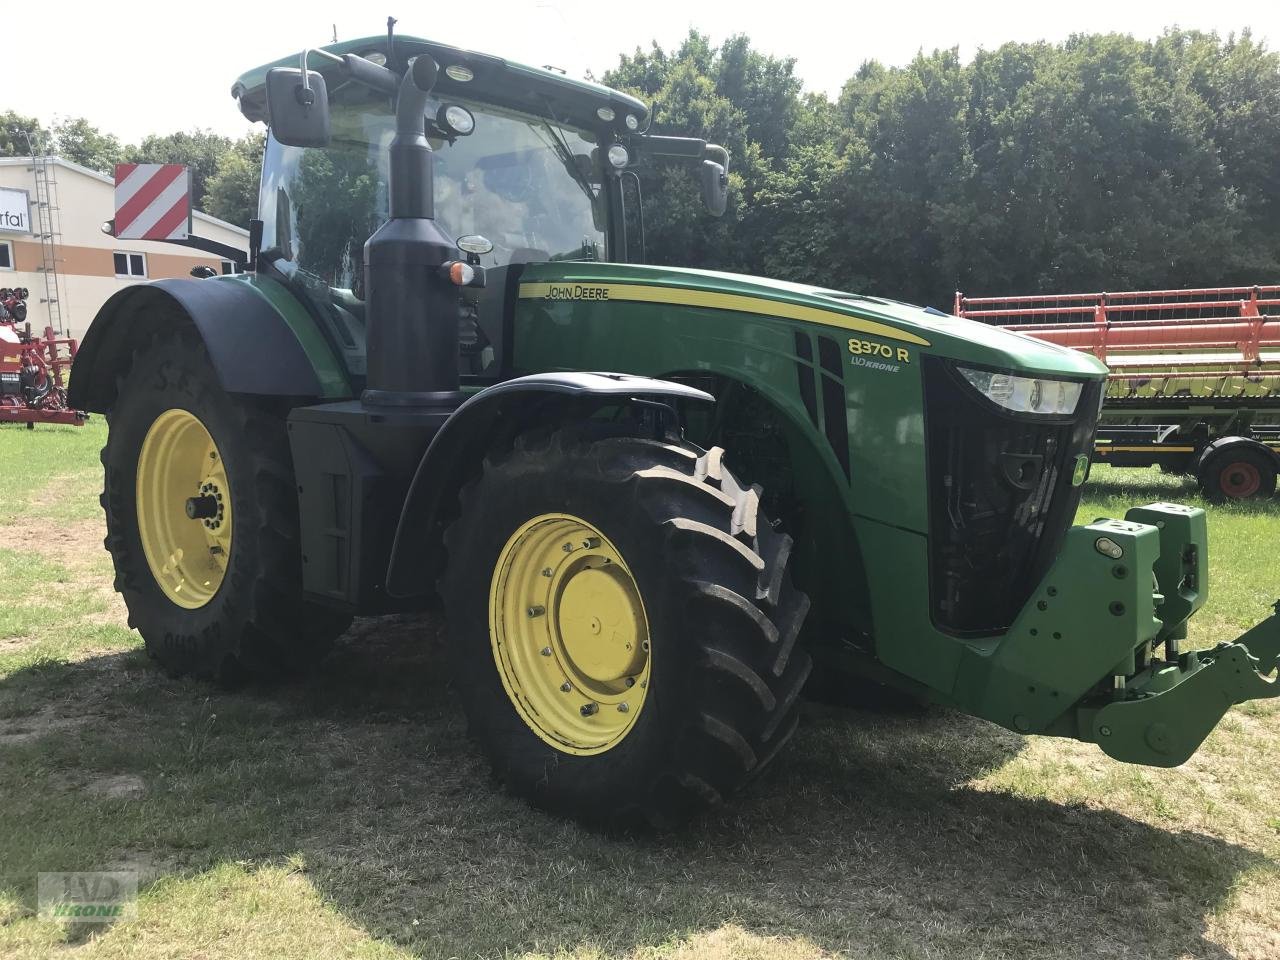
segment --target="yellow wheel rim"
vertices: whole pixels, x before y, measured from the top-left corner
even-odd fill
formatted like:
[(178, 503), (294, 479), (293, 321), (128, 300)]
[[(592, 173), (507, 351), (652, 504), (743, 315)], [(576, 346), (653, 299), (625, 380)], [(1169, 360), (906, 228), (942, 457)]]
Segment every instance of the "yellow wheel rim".
[(151, 425), (142, 443), (137, 466), (136, 491), (137, 520), (142, 547), (155, 582), (173, 603), (187, 609), (199, 609), (211, 600), (224, 580), (232, 542), (232, 495), (221, 454), (204, 424), (188, 410), (173, 408), (161, 414)]
[(544, 741), (562, 752), (578, 755), (600, 754), (617, 745), (632, 729), (645, 703), (651, 676), (651, 652), (647, 618), (635, 579), (616, 547), (592, 524), (568, 514), (544, 514), (527, 521), (511, 536), (501, 552), (491, 582), (489, 614), (491, 649), (505, 690), (524, 723)]

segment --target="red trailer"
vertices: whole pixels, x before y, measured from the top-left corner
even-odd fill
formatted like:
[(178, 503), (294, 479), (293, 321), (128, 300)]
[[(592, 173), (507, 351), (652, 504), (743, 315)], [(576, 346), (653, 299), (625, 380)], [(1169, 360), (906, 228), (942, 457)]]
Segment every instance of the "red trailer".
[(1272, 495), (1280, 467), (1280, 285), (997, 297), (955, 297), (954, 315), (989, 323), (1092, 354), (1111, 368), (1093, 460), (1123, 466), (1160, 466), (1163, 470), (1194, 475), (1211, 499), (1239, 499)]
[(77, 348), (77, 340), (58, 337), (53, 329), (46, 327), (43, 336), (34, 336), (26, 319), (26, 290), (0, 288), (0, 422), (26, 423), (30, 430), (38, 423), (83, 424), (87, 414), (69, 408), (66, 401), (65, 377)]

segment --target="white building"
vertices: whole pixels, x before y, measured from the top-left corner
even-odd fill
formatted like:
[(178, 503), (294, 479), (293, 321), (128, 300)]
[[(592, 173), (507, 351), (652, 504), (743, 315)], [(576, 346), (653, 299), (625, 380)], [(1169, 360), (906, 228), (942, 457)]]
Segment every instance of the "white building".
[[(34, 331), (49, 325), (79, 339), (105, 300), (122, 287), (142, 280), (189, 276), (193, 266), (206, 265), (219, 272), (231, 272), (231, 262), (192, 248), (170, 243), (116, 239), (102, 232), (102, 223), (114, 217), (114, 182), (110, 177), (57, 157), (44, 161), (45, 184), (38, 183), (42, 175), (38, 163), (27, 157), (0, 158), (0, 288), (26, 287), (29, 291), (28, 318)], [(248, 250), (248, 231), (197, 211), (193, 214), (192, 233), (240, 250)], [(57, 292), (51, 297), (46, 295), (46, 263), (52, 258), (54, 267), (49, 276), (48, 290)], [(40, 202), (47, 191), (51, 197), (49, 205)], [(51, 248), (47, 235), (53, 233)]]

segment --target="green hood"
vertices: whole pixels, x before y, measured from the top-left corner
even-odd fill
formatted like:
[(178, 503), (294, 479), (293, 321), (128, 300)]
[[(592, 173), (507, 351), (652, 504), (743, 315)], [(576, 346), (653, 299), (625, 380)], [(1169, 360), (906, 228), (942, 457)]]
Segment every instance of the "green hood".
[(558, 285), (590, 285), (608, 298), (674, 303), (763, 314), (846, 329), (850, 334), (930, 347), (930, 352), (965, 361), (1041, 375), (1103, 379), (1107, 367), (1091, 356), (993, 326), (894, 301), (813, 286), (746, 275), (683, 268), (573, 261), (529, 265), (522, 276), (522, 295), (572, 296), (572, 289), (561, 290)]

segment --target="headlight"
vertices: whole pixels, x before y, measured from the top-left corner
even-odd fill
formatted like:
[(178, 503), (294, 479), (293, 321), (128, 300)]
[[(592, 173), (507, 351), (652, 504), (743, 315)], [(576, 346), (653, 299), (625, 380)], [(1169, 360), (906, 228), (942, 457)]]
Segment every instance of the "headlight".
[(615, 143), (608, 148), (606, 155), (611, 166), (618, 170), (620, 170), (626, 167), (630, 159), (628, 152), (622, 144)]
[(958, 370), (971, 385), (993, 402), (1006, 409), (1020, 413), (1047, 415), (1069, 415), (1075, 412), (1082, 390), (1082, 384), (1063, 380), (1026, 377), (959, 366)]
[(437, 116), (437, 124), (453, 136), (468, 136), (474, 131), (475, 125), (474, 117), (466, 108), (456, 104), (443, 104), (439, 110)]

